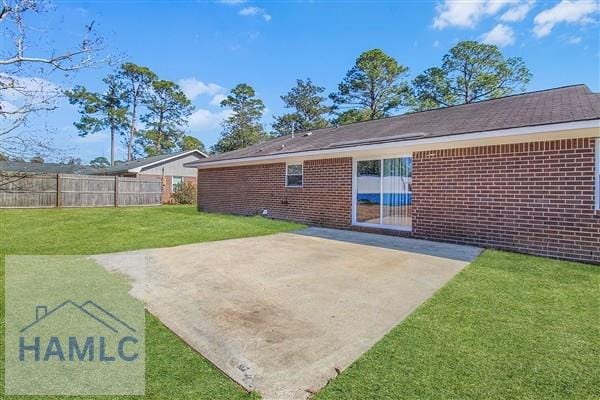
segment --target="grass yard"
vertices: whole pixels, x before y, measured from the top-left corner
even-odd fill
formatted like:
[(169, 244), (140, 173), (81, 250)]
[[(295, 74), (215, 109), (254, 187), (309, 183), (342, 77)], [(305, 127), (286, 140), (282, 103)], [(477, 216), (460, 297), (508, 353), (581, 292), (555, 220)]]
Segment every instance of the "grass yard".
[[(600, 399), (600, 269), (593, 266), (495, 251), (487, 251), (319, 393), (317, 399)], [(198, 213), (192, 207), (163, 207), (153, 208), (45, 210), (0, 210), (0, 255), (11, 254), (92, 254), (267, 234), (294, 229), (300, 225), (251, 217), (239, 217)], [(146, 397), (156, 399), (225, 399), (258, 398), (255, 394), (247, 394), (179, 339), (148, 313), (146, 319)], [(4, 298), (2, 294), (0, 308), (0, 322), (4, 325)], [(3, 256), (0, 262), (3, 280)]]
[[(256, 217), (243, 217), (198, 213), (194, 207), (184, 206), (165, 206), (161, 207), (136, 208), (20, 210), (0, 210), (0, 265), (2, 293), (0, 297), (0, 323), (4, 333), (4, 256), (19, 254), (59, 255), (66, 254), (90, 254), (156, 247), (164, 247), (190, 243), (269, 234), (300, 228), (300, 225)], [(189, 347), (151, 315), (146, 313), (146, 397), (156, 399), (241, 399), (258, 398), (257, 394), (248, 394)], [(0, 380), (4, 394), (4, 366), (2, 362)], [(4, 339), (0, 343), (0, 354), (4, 354)], [(49, 400), (60, 397), (44, 397)], [(98, 396), (104, 400), (108, 396)]]
[(600, 399), (600, 267), (488, 250), (402, 323), (315, 396), (317, 400), (334, 399), (538, 399)]

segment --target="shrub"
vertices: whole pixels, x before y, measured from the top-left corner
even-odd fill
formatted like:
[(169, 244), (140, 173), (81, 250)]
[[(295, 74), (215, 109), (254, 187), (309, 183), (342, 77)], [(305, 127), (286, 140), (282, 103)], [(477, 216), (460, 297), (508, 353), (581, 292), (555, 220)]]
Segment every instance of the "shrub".
[(178, 204), (196, 204), (196, 186), (193, 184), (188, 182), (184, 182), (178, 185), (177, 184), (175, 191), (172, 196), (175, 203)]

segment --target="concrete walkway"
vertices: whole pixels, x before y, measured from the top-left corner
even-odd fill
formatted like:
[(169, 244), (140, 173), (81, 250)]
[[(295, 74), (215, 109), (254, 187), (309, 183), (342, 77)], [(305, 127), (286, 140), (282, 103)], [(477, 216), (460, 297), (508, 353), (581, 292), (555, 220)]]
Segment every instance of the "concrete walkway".
[[(256, 390), (266, 399), (304, 399), (310, 394), (306, 391), (320, 389), (341, 369), (346, 368), (479, 254), (480, 249), (411, 239), (316, 228), (310, 228), (298, 232), (203, 243), (167, 248), (94, 256), (107, 270), (123, 273), (132, 278), (132, 294), (145, 302), (148, 310), (190, 345), (237, 382), (249, 390)], [(130, 255), (146, 255), (147, 265), (140, 265), (139, 258)]]

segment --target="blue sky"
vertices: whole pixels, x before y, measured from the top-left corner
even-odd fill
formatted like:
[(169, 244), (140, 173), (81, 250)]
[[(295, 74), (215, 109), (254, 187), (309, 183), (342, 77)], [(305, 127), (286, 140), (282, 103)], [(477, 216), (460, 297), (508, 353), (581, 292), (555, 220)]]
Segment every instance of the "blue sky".
[[(269, 2), (229, 0), (212, 2), (202, 1), (120, 1), (54, 2), (54, 11), (45, 16), (55, 48), (77, 41), (81, 27), (94, 19), (97, 30), (104, 36), (107, 51), (122, 59), (150, 67), (162, 78), (179, 82), (192, 99), (197, 110), (190, 120), (189, 132), (209, 146), (217, 141), (220, 130), (219, 124), (227, 112), (217, 105), (221, 96), (238, 83), (244, 82), (252, 85), (268, 107), (263, 121), (268, 129), (274, 115), (284, 112), (280, 97), (294, 85), (296, 78), (310, 78), (331, 93), (361, 52), (373, 48), (380, 48), (410, 68), (409, 79), (431, 66), (439, 65), (443, 55), (458, 41), (468, 39), (482, 40), (498, 44), (506, 55), (522, 57), (534, 76), (527, 90), (536, 90), (584, 82), (594, 91), (599, 91), (599, 62), (598, 3), (591, 1), (470, 1), (455, 2), (451, 1), (345, 1)], [(55, 144), (62, 148), (65, 154), (80, 157), (87, 162), (95, 156), (109, 156), (109, 136), (103, 133), (80, 139), (72, 123), (78, 119), (76, 108), (61, 100), (59, 109), (31, 123), (55, 128)], [(62, 86), (78, 83), (96, 90), (101, 89), (100, 80), (111, 69), (104, 67), (80, 73), (66, 81), (55, 82)], [(123, 156), (122, 145), (118, 155)]]

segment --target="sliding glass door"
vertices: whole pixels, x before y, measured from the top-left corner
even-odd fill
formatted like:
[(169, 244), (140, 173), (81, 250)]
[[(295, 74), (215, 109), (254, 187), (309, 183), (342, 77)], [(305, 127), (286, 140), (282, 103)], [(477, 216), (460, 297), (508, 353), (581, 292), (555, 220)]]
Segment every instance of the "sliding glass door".
[(382, 207), (382, 225), (390, 225), (410, 228), (412, 226), (411, 215), (411, 211), (412, 195), (411, 190), (412, 168), (412, 158), (383, 159), (383, 177), (382, 184), (383, 188)]
[(411, 210), (412, 200), (411, 182), (412, 178), (412, 157), (401, 157), (399, 158), (364, 160), (356, 161), (355, 170), (355, 186), (354, 221), (357, 225), (378, 226), (399, 229), (410, 230), (412, 226)]
[(380, 224), (381, 212), (380, 198), (381, 188), (381, 160), (368, 160), (357, 162), (356, 172), (357, 176), (356, 183), (356, 211), (355, 209), (356, 222), (363, 223), (376, 224)]

